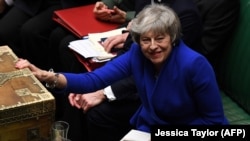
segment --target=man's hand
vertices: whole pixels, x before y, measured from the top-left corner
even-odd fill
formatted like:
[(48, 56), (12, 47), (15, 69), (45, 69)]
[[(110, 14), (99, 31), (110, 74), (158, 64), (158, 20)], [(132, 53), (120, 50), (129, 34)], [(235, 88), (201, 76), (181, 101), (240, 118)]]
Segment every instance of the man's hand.
[(102, 2), (96, 2), (95, 7), (94, 6), (93, 12), (96, 18), (100, 20), (106, 21), (110, 21), (110, 19), (114, 10), (108, 9), (108, 7)]
[(126, 12), (122, 10), (115, 6), (114, 6), (113, 10), (115, 11), (113, 12), (111, 17), (110, 18), (110, 22), (119, 23), (125, 23), (126, 21)]
[(125, 34), (121, 34), (109, 37), (102, 43), (103, 46), (107, 52), (111, 52), (111, 49), (114, 48), (122, 48), (126, 40), (129, 33), (123, 33)]
[(92, 93), (82, 94), (78, 94), (70, 93), (68, 97), (70, 104), (75, 107), (79, 109), (83, 109), (84, 112), (86, 112), (91, 108), (99, 104), (105, 100), (106, 98), (103, 93), (103, 90), (100, 90)]

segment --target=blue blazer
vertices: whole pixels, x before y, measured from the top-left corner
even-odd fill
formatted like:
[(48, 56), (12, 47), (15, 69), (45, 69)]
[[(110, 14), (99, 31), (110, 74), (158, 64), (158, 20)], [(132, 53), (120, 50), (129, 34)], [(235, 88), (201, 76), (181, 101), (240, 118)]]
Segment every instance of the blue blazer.
[(219, 89), (216, 80), (214, 72), (211, 66), (208, 62), (205, 57), (192, 50), (181, 41), (179, 45), (173, 48), (171, 53), (158, 76), (156, 77), (153, 65), (142, 53), (139, 46), (137, 44), (133, 44), (130, 50), (124, 54), (109, 62), (104, 66), (90, 73), (76, 74), (64, 73), (67, 80), (67, 86), (65, 91), (77, 93), (86, 93), (95, 91), (105, 87), (123, 78), (133, 75), (142, 104), (131, 120), (131, 124), (135, 126), (137, 129), (149, 132), (152, 125), (168, 125), (172, 124), (193, 125), (215, 125), (228, 124), (228, 122), (224, 115)]

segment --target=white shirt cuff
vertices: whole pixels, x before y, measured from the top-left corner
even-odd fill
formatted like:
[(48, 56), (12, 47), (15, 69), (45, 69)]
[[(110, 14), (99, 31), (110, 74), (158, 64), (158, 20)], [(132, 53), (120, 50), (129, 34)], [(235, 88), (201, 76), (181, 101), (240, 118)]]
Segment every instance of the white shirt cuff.
[(9, 6), (13, 5), (14, 1), (12, 0), (5, 0), (6, 4)]
[(107, 98), (109, 101), (113, 101), (117, 99), (116, 98), (111, 88), (111, 86), (109, 86), (104, 89), (104, 94)]

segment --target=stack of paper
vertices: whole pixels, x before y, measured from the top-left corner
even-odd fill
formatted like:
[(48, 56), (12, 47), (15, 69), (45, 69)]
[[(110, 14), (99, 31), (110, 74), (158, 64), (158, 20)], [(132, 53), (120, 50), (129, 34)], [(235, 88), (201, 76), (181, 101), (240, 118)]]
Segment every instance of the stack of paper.
[(103, 47), (99, 48), (94, 45), (89, 39), (81, 39), (83, 40), (78, 40), (70, 42), (69, 47), (70, 48), (79, 54), (86, 58), (93, 58), (93, 60), (100, 61), (106, 61), (114, 57), (116, 55), (109, 53), (107, 53), (104, 49)]
[(133, 129), (129, 131), (120, 141), (151, 141), (151, 137), (150, 133), (145, 132)]
[(120, 28), (118, 29), (117, 29), (105, 32), (97, 33), (92, 33), (88, 34), (88, 37), (83, 39), (77, 40), (70, 42), (69, 46), (67, 46), (79, 54), (86, 58), (93, 58), (91, 59), (95, 62), (100, 62), (107, 61), (116, 56), (116, 54), (109, 53), (105, 51), (104, 47), (102, 45), (101, 40), (108, 37), (118, 35), (123, 33), (121, 32), (127, 28)]

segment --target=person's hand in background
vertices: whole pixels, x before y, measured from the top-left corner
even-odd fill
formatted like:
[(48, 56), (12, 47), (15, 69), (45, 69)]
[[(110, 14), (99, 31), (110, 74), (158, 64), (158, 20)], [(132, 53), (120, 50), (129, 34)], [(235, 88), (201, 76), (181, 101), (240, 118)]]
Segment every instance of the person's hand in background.
[(86, 112), (91, 108), (99, 104), (106, 99), (105, 94), (104, 96), (103, 90), (100, 90), (95, 92), (84, 94), (78, 94), (70, 93), (68, 97), (69, 103), (70, 101), (71, 106), (73, 106), (79, 109), (83, 109), (84, 112)]
[(110, 19), (114, 10), (108, 8), (107, 5), (106, 5), (102, 2), (96, 2), (95, 6), (93, 10), (93, 12), (96, 18), (100, 20), (106, 21), (110, 21)]
[(125, 33), (121, 34), (109, 37), (102, 43), (103, 46), (107, 52), (111, 52), (112, 48), (114, 48), (118, 49), (123, 48), (125, 42), (127, 38), (129, 33)]
[(110, 18), (110, 22), (119, 23), (125, 23), (126, 21), (126, 12), (122, 10), (115, 6), (114, 5), (113, 12)]

